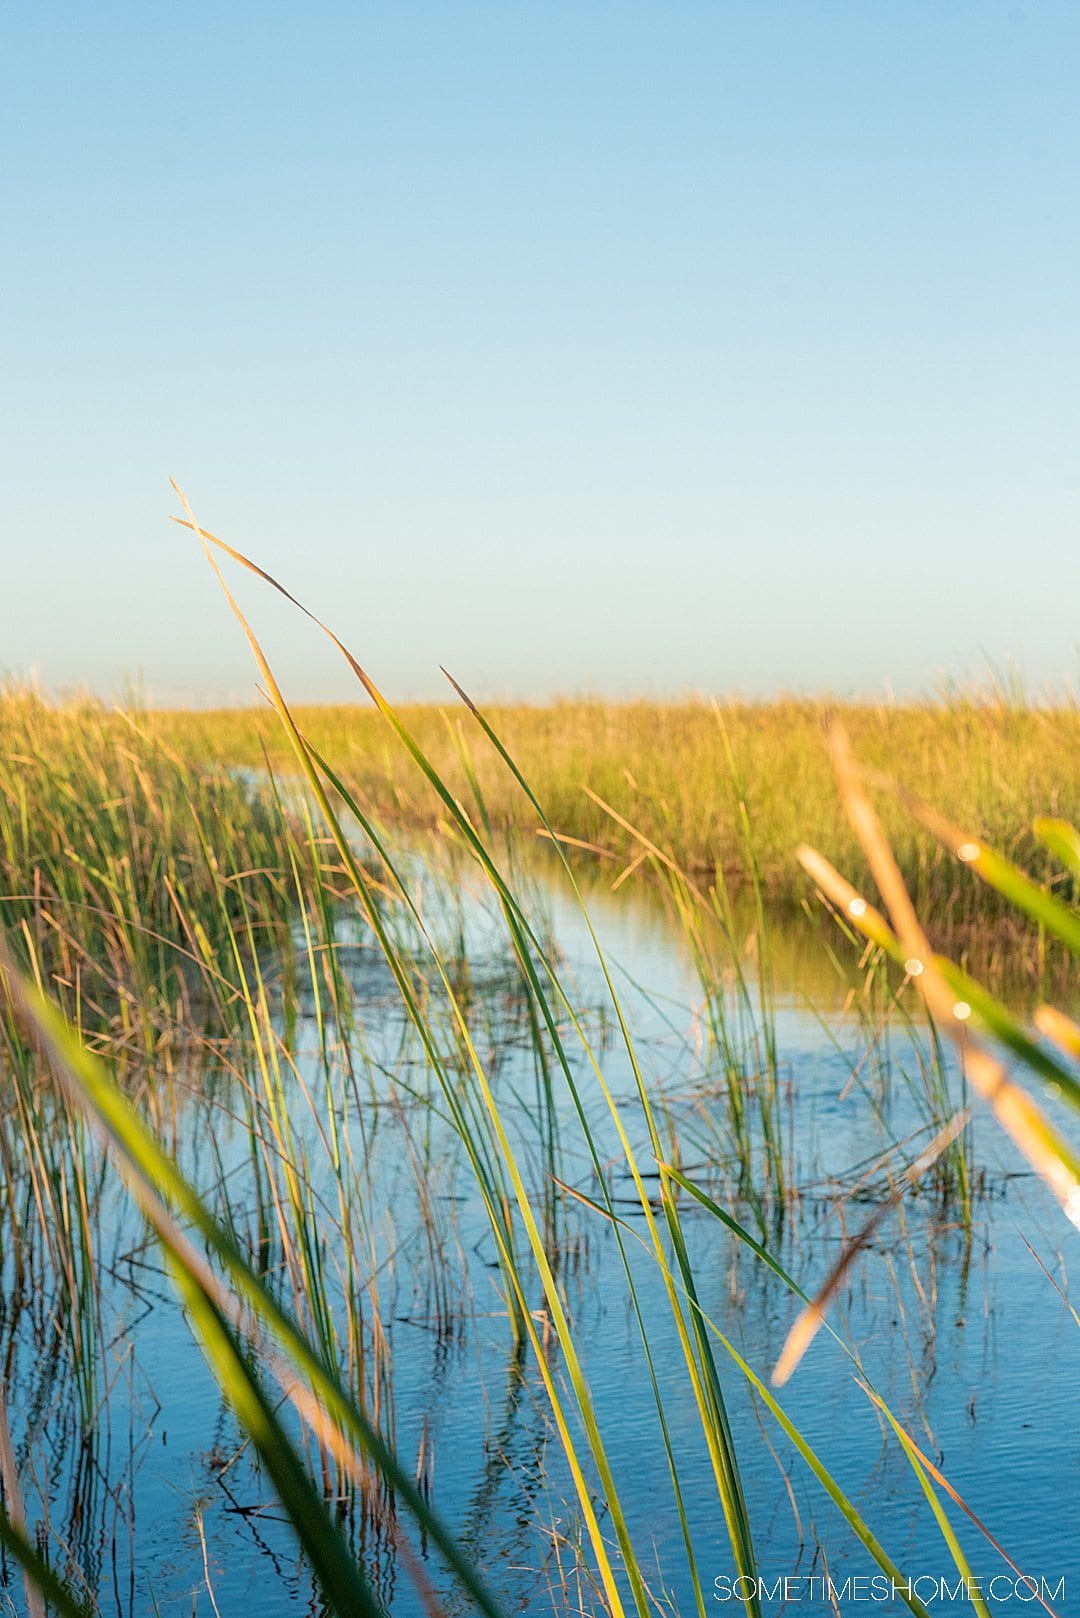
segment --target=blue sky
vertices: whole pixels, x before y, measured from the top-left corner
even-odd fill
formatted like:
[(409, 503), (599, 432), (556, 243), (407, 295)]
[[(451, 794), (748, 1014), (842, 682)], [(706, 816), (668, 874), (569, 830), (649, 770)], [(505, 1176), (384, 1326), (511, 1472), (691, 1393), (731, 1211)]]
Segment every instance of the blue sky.
[[(2, 437), (4, 530), (0, 668), (111, 693), (133, 676), (159, 701), (249, 700), (255, 683), (249, 655), (195, 546), (167, 522), (176, 475), (205, 525), (247, 549), (333, 624), (394, 695), (437, 694), (442, 662), (481, 695), (925, 691), (1015, 660), (1035, 688), (1075, 674), (1080, 524), (1080, 218), (1078, 214), (1080, 7), (1070, 4), (895, 0), (416, 3), (44, 4), (4, 10), (2, 124), (5, 159)], [(293, 697), (351, 698), (349, 679), (311, 631), (249, 583), (241, 592)]]

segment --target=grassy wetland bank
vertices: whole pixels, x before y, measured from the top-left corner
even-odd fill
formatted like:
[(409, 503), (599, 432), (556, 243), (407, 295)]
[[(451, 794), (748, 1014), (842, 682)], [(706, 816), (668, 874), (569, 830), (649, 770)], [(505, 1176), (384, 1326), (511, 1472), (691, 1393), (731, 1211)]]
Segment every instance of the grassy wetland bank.
[[(840, 807), (826, 739), (829, 724), (841, 721), (862, 764), (893, 776), (956, 825), (988, 840), (1043, 882), (1068, 883), (1031, 830), (1037, 816), (1074, 816), (1080, 801), (1080, 711), (1074, 706), (1031, 706), (988, 688), (983, 693), (915, 704), (861, 704), (781, 700), (767, 703), (563, 701), (546, 706), (485, 705), (484, 714), (540, 801), (552, 827), (609, 867), (612, 880), (628, 865), (649, 870), (648, 844), (655, 845), (690, 875), (747, 890), (757, 877), (772, 904), (798, 907), (813, 890), (793, 854), (802, 842), (821, 846), (857, 882), (867, 877), (866, 856)], [(882, 822), (919, 910), (940, 936), (985, 948), (993, 934), (1010, 948), (1000, 959), (1016, 970), (1021, 919), (994, 889), (967, 879), (952, 850), (928, 833), (896, 797), (881, 802)], [(296, 708), (294, 718), (307, 739), (347, 777), (350, 789), (380, 814), (408, 825), (437, 825), (446, 814), (429, 780), (412, 765), (377, 710), (355, 707)], [(543, 831), (534, 808), (449, 688), (446, 704), (402, 709), (408, 728), (454, 796), (493, 827), (514, 828), (528, 837)], [(287, 741), (276, 718), (265, 708), (140, 714), (142, 730), (194, 765), (294, 769)], [(92, 723), (109, 733), (127, 724), (97, 710)]]
[(662, 1613), (840, 1611), (995, 1612), (1004, 1599), (1074, 1613), (1080, 1565), (1068, 1514), (1080, 1459), (1072, 1399), (1080, 1336), (1068, 1291), (1080, 1189), (1072, 962), (1080, 952), (1079, 723), (1074, 708), (1039, 710), (994, 700), (902, 707), (574, 703), (476, 712), (451, 691), (445, 707), (393, 709), (359, 665), (357, 708), (291, 710), (250, 631), (267, 709), (185, 714), (48, 702), (13, 688), (0, 700), (0, 879), (4, 946), (0, 1113), (0, 1582), (13, 1610), (30, 1613), (395, 1613)]

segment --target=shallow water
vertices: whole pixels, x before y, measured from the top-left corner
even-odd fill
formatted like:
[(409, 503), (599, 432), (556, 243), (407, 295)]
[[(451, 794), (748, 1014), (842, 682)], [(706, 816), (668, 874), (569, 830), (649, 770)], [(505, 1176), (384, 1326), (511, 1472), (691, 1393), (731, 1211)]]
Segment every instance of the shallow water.
[[(602, 1609), (573, 1571), (580, 1519), (536, 1364), (513, 1353), (486, 1216), (453, 1132), (426, 1098), (435, 1091), (409, 1040), (389, 973), (366, 951), (348, 956), (362, 1017), (355, 1089), (335, 1064), (337, 1115), (370, 1179), (368, 1240), (385, 1345), (383, 1390), (400, 1454), (430, 1482), (436, 1507), (471, 1549), (509, 1609), (532, 1613)], [(1060, 1615), (1080, 1611), (1080, 1542), (1070, 1523), (1080, 1466), (1071, 1395), (1080, 1361), (1080, 1329), (1027, 1247), (1029, 1242), (1066, 1292), (1078, 1241), (984, 1114), (974, 1120), (974, 1160), (985, 1171), (969, 1244), (953, 1209), (922, 1193), (889, 1217), (856, 1265), (830, 1319), (858, 1353), (865, 1377), (1024, 1573), (1045, 1584)], [(12, 1343), (9, 1404), (29, 1513), (71, 1544), (104, 1613), (239, 1613), (256, 1601), (262, 1618), (322, 1611), (265, 1482), (242, 1445), (142, 1231), (111, 1181), (101, 1203), (110, 1392), (93, 1449), (80, 1452), (67, 1411), (70, 1389), (63, 1366), (43, 1352), (48, 1324), (19, 1316), (8, 1287), (5, 1340)], [(777, 1034), (789, 1181), (800, 1197), (780, 1226), (764, 1211), (769, 1246), (806, 1289), (815, 1287), (895, 1169), (927, 1138), (916, 1056), (926, 1030), (897, 1024), (872, 1063), (836, 976), (802, 934), (778, 955)], [(559, 1204), (561, 1279), (625, 1512), (660, 1610), (690, 1613), (695, 1603), (637, 1328), (613, 1234), (599, 1214), (567, 1200)], [(589, 901), (632, 1021), (652, 1092), (679, 1139), (685, 1169), (760, 1235), (754, 1205), (734, 1199), (723, 1076), (702, 1035), (700, 989), (683, 942), (656, 904), (595, 889)], [(836, 1611), (821, 1584), (830, 1575), (843, 1613), (905, 1611), (873, 1578), (876, 1566), (721, 1346), (716, 1348), (765, 1586), (801, 1579), (762, 1601), (765, 1613)], [(934, 1613), (967, 1612), (952, 1559), (910, 1464), (835, 1342), (822, 1332), (780, 1401)], [(544, 1185), (534, 1056), (488, 905), (463, 874), (463, 931), (480, 1047), (534, 1186)], [(726, 1594), (736, 1571), (671, 1316), (651, 1257), (629, 1241), (709, 1611), (742, 1611)], [(798, 1306), (777, 1279), (702, 1208), (683, 1213), (703, 1310), (766, 1382)], [(175, 1092), (180, 1159), (203, 1190), (251, 1210), (243, 1185), (249, 1155), (235, 1076), (193, 1071)], [(602, 1070), (638, 1147), (643, 1140), (630, 1065), (614, 1032), (590, 939), (569, 896), (544, 876), (539, 897), (601, 1057)], [(358, 1514), (348, 1524), (376, 1586), (394, 1615), (424, 1611), (412, 1581), (380, 1530)], [(991, 1611), (1042, 1610), (973, 1523), (949, 1508), (976, 1577), (997, 1579)], [(575, 1071), (629, 1229), (643, 1225), (598, 1086), (582, 1059)], [(565, 1087), (555, 1078), (559, 1178), (592, 1196), (596, 1181)], [(285, 1076), (291, 1112), (311, 1151), (311, 1181), (333, 1203), (324, 1154), (297, 1078)], [(311, 1018), (293, 1031), (300, 1075), (315, 1090), (324, 1082)], [(426, 1568), (451, 1612), (468, 1610), (431, 1559)], [(427, 1230), (418, 1217), (418, 1183), (432, 1200)], [(19, 1612), (23, 1593), (9, 1566), (5, 1590)], [(742, 1051), (752, 1067), (755, 1031), (744, 1027)]]

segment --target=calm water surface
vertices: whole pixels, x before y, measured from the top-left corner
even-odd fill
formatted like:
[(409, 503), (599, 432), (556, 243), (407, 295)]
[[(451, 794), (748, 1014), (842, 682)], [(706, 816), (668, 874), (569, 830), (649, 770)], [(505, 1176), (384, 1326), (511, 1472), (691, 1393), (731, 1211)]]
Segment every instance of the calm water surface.
[[(510, 1610), (539, 1614), (600, 1606), (572, 1576), (579, 1515), (535, 1365), (512, 1354), (487, 1222), (453, 1134), (421, 1098), (433, 1088), (406, 1035), (390, 976), (367, 951), (349, 957), (362, 1013), (356, 1092), (339, 1071), (339, 1116), (374, 1188), (369, 1225), (387, 1370), (383, 1391), (400, 1454), (429, 1480), (438, 1509), (469, 1545)], [(1080, 1367), (1080, 1329), (1029, 1249), (1067, 1290), (1078, 1242), (984, 1115), (974, 1119), (974, 1158), (985, 1174), (969, 1244), (954, 1212), (924, 1194), (890, 1217), (861, 1258), (831, 1318), (894, 1413), (1026, 1574), (1049, 1581), (1059, 1614), (1080, 1613), (1080, 1537), (1072, 1524), (1080, 1487), (1080, 1434), (1072, 1397)], [(150, 1248), (116, 1189), (105, 1188), (101, 1214), (107, 1281), (109, 1401), (95, 1448), (81, 1453), (64, 1418), (65, 1375), (42, 1360), (29, 1325), (15, 1332), (8, 1399), (30, 1510), (74, 1546), (105, 1614), (249, 1614), (270, 1618), (322, 1611), (265, 1482), (243, 1448)], [(777, 945), (777, 1030), (788, 1158), (800, 1205), (768, 1239), (803, 1287), (813, 1288), (873, 1206), (896, 1142), (925, 1138), (914, 1035), (893, 1029), (886, 1063), (864, 1061), (866, 1041), (814, 939)], [(613, 1235), (594, 1212), (565, 1203), (561, 1276), (613, 1468), (659, 1611), (692, 1612), (692, 1592), (638, 1332)], [(683, 945), (660, 911), (626, 892), (593, 895), (593, 914), (616, 967), (654, 1094), (677, 1133), (687, 1172), (723, 1200), (730, 1196), (723, 1075), (701, 1036), (700, 989)], [(912, 1468), (856, 1379), (852, 1360), (823, 1332), (780, 1400), (891, 1554), (941, 1613), (975, 1611), (936, 1584), (956, 1571)], [(875, 1565), (732, 1361), (717, 1347), (763, 1577), (809, 1580), (764, 1603), (765, 1612), (830, 1613), (819, 1579), (871, 1578)], [(652, 1260), (630, 1241), (710, 1611), (742, 1611), (724, 1596), (735, 1570), (680, 1351)], [(483, 1054), (535, 1185), (542, 1182), (535, 1062), (486, 904), (467, 895), (463, 921)], [(797, 1307), (782, 1285), (706, 1213), (687, 1205), (684, 1217), (704, 1310), (766, 1381)], [(233, 1077), (195, 1074), (177, 1112), (181, 1160), (209, 1195), (225, 1180), (240, 1207), (248, 1151)], [(604, 988), (580, 917), (552, 881), (542, 897), (579, 1004), (594, 1007), (589, 1026), (636, 1143), (643, 1139), (628, 1061), (603, 1012)], [(377, 1530), (353, 1523), (358, 1545), (392, 1613), (423, 1611), (412, 1583)], [(580, 1082), (630, 1227), (643, 1226), (602, 1099), (583, 1062)], [(596, 1181), (572, 1110), (556, 1079), (560, 1178), (593, 1195)], [(976, 1576), (1013, 1578), (1007, 1565), (961, 1512), (950, 1511)], [(321, 1084), (313, 1022), (294, 1030), (302, 1075)], [(900, 1612), (900, 1602), (870, 1598), (868, 1582), (839, 1602), (843, 1613)], [(440, 1246), (437, 1264), (418, 1216), (418, 1178), (430, 1195)], [(432, 1561), (428, 1572), (453, 1613), (466, 1610)], [(295, 1078), (289, 1100), (302, 1130), (307, 1111)], [(992, 1611), (1042, 1611), (1016, 1594)], [(9, 1567), (5, 1590), (20, 1613), (23, 1592)], [(312, 1125), (312, 1174), (318, 1180), (321, 1150)], [(753, 1207), (728, 1203), (756, 1231)]]

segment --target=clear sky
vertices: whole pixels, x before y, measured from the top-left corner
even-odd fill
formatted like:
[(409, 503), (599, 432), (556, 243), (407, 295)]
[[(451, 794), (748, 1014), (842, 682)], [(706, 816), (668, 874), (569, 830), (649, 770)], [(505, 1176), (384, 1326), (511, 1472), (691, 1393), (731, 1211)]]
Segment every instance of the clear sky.
[[(441, 661), (481, 695), (916, 691), (1014, 659), (1036, 687), (1075, 674), (1080, 572), (1080, 5), (1006, 0), (572, 0), (136, 3), (8, 4), (0, 28), (4, 194), (0, 668), (60, 688), (84, 684), (109, 693), (135, 675), (158, 701), (249, 700), (255, 680), (249, 655), (193, 542), (167, 522), (176, 475), (204, 524), (249, 551), (334, 624), (391, 693), (436, 694)], [(248, 583), (241, 592), (296, 699), (350, 698), (354, 688), (315, 634)]]

